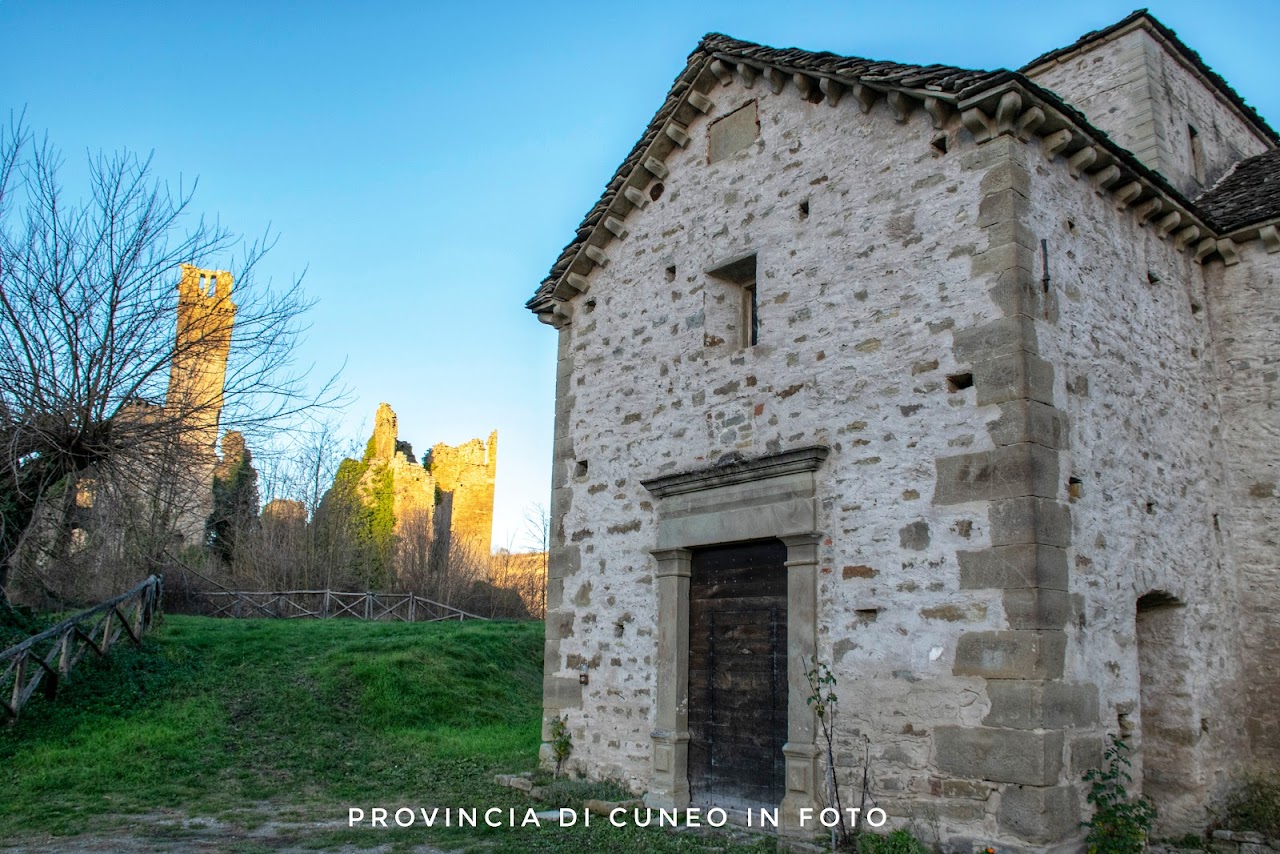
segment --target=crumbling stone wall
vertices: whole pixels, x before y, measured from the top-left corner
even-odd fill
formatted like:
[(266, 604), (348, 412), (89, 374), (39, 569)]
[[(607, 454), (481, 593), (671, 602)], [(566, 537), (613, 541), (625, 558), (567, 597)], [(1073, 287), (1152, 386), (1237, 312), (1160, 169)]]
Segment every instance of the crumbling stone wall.
[(434, 445), (431, 450), (431, 474), (438, 489), (450, 494), (452, 528), (454, 536), (465, 539), (479, 556), (487, 557), (491, 551), (494, 494), (497, 462), (497, 430), (490, 434), (487, 442), (476, 438), (458, 446)]
[(444, 525), (452, 537), (465, 539), (481, 559), (487, 559), (490, 552), (497, 456), (497, 431), (492, 431), (487, 442), (475, 439), (458, 446), (435, 444), (430, 451), (428, 468), (406, 455), (407, 444), (399, 440), (397, 416), (386, 402), (380, 404), (376, 414), (374, 431), (369, 443), (370, 465), (365, 477), (365, 489), (377, 477), (383, 477), (389, 472), (392, 479), (396, 533), (404, 533), (407, 525), (427, 532)]

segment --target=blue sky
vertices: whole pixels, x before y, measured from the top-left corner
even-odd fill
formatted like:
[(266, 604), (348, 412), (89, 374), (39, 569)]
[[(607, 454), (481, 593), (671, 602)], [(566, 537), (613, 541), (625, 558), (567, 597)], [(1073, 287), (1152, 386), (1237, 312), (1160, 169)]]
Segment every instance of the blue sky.
[[(398, 412), (401, 435), (420, 452), (436, 441), (455, 443), (500, 430), (495, 545), (524, 545), (525, 510), (549, 497), (555, 335), (522, 307), (644, 127), (702, 33), (715, 30), (753, 41), (907, 62), (1010, 68), (1128, 15), (1133, 3), (797, 2), (496, 3), (82, 2), (0, 0), (0, 110), (26, 110), (27, 124), (64, 148), (70, 169), (81, 170), (84, 151), (129, 149), (153, 153), (158, 176), (200, 180), (195, 206), (248, 236), (272, 226), (281, 239), (260, 272), (280, 282), (306, 270), (306, 288), (318, 301), (302, 356), (324, 374), (346, 361), (344, 379), (356, 394), (344, 420), (350, 435), (370, 428), (377, 403), (386, 400)], [(1280, 4), (1155, 2), (1149, 6), (1274, 126), (1280, 118), (1275, 37), (1280, 30)]]

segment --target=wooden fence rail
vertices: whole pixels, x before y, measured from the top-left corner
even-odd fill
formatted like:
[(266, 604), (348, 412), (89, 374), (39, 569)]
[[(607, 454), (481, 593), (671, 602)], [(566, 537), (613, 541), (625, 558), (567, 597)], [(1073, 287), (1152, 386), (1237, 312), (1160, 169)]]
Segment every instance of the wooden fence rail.
[(60, 683), (65, 680), (72, 669), (90, 650), (100, 657), (105, 657), (122, 633), (136, 644), (140, 644), (143, 633), (152, 626), (160, 610), (162, 581), (158, 576), (152, 576), (127, 592), (68, 618), (0, 653), (0, 707), (9, 719), (16, 720), (26, 704), (45, 679), (45, 695), (52, 697)]
[(343, 617), (367, 620), (397, 620), (407, 622), (429, 622), (487, 618), (411, 593), (342, 592), (329, 590), (292, 590), (288, 591), (228, 591), (206, 592), (214, 609), (211, 616), (238, 617), (266, 617), (290, 619), (308, 618), (325, 619)]

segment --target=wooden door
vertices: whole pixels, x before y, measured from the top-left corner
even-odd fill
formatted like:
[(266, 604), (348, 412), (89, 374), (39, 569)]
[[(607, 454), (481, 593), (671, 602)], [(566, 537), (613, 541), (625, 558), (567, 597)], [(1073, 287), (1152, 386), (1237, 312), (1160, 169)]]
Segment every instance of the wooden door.
[(695, 550), (692, 560), (690, 588), (689, 734), (689, 783), (694, 803), (729, 807), (776, 806), (784, 796), (784, 746), (787, 728), (787, 613), (786, 546), (778, 540), (771, 540)]

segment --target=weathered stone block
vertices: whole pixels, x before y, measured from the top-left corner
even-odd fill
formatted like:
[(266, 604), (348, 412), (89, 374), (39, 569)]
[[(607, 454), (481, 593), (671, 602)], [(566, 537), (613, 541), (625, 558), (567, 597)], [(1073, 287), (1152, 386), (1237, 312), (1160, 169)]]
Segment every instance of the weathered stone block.
[(1057, 783), (1061, 772), (1063, 739), (1062, 732), (1033, 732), (978, 727), (942, 726), (935, 729), (936, 762), (940, 770), (959, 776), (1046, 787)]
[(1003, 603), (1007, 622), (1011, 629), (1035, 629), (1058, 630), (1065, 628), (1073, 612), (1069, 595), (1065, 591), (1036, 588), (1034, 589), (1009, 589), (1004, 592)]
[(1044, 680), (1061, 678), (1064, 664), (1066, 639), (1064, 632), (1009, 630), (986, 632), (971, 632), (963, 634), (958, 641), (953, 669), (955, 675), (981, 676), (990, 679), (1031, 679)]
[(1029, 172), (1021, 163), (1006, 159), (991, 166), (983, 177), (979, 187), (985, 193), (993, 193), (1009, 189), (1015, 190), (1025, 196), (1030, 196), (1031, 178)]
[(1038, 353), (1034, 319), (1023, 315), (1015, 315), (986, 323), (979, 326), (953, 332), (953, 352), (958, 363), (976, 362), (1021, 352)]
[(1072, 739), (1069, 744), (1069, 774), (1074, 779), (1079, 779), (1090, 769), (1101, 768), (1103, 763), (1103, 743), (1101, 738), (1097, 736), (1080, 736)]
[(546, 676), (544, 680), (544, 709), (552, 710), (576, 709), (581, 707), (582, 699), (582, 686), (576, 677)]
[[(980, 201), (977, 224), (980, 228), (1000, 223), (1019, 221), (1026, 219), (1029, 209), (1029, 203), (1026, 195), (1012, 188), (989, 191)], [(997, 242), (992, 241), (992, 246)]]
[(1029, 680), (993, 680), (986, 685), (991, 707), (983, 722), (986, 726), (1020, 729), (1055, 729), (1092, 726), (1097, 723), (1099, 703), (1097, 685), (1081, 683), (1045, 682)]
[(1025, 496), (1016, 498), (992, 501), (988, 509), (991, 543), (994, 547), (1007, 545), (1035, 543), (1066, 548), (1071, 544), (1071, 520), (1069, 506), (1044, 497)]
[(1052, 365), (1047, 361), (1029, 353), (1016, 353), (973, 364), (973, 374), (977, 405), (996, 404), (1019, 399), (1029, 399), (1052, 405), (1054, 382)]
[(1035, 786), (1011, 786), (1003, 789), (998, 820), (1001, 831), (1031, 842), (1049, 843), (1058, 841), (1070, 835), (1078, 828), (1080, 821), (1079, 799), (1073, 786), (1055, 786), (1046, 788)]
[(547, 613), (545, 624), (545, 637), (549, 640), (557, 640), (573, 636), (573, 628), (576, 614), (572, 611), (555, 611)]
[(936, 459), (937, 476), (933, 503), (941, 505), (1033, 495), (1056, 498), (1058, 487), (1058, 454), (1034, 443), (1001, 447), (994, 450)]
[(971, 264), (971, 273), (975, 278), (991, 274), (997, 274), (1007, 270), (1018, 268), (1029, 271), (1033, 270), (1035, 257), (1032, 248), (1013, 242), (999, 244), (974, 255)]
[(548, 558), (548, 577), (562, 579), (575, 575), (579, 571), (581, 562), (580, 547), (576, 545), (552, 546)]
[(960, 562), (960, 590), (977, 590), (991, 588), (1046, 588), (1054, 590), (1067, 590), (1069, 573), (1064, 549), (1043, 545), (1025, 543), (1016, 545), (1001, 545), (978, 552), (955, 552)]
[(1069, 573), (1065, 549), (1034, 544), (1016, 544), (971, 552), (957, 552), (960, 568), (960, 589), (1015, 588), (1045, 588), (1059, 590), (1067, 590)]
[(941, 795), (945, 798), (957, 798), (977, 800), (986, 800), (994, 789), (989, 783), (966, 780), (942, 780), (941, 785)]
[(988, 423), (988, 432), (996, 446), (1031, 442), (1043, 445), (1049, 448), (1062, 449), (1069, 447), (1069, 438), (1066, 415), (1052, 406), (1034, 400), (1019, 399), (999, 403), (1000, 417)]

